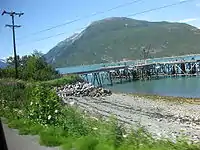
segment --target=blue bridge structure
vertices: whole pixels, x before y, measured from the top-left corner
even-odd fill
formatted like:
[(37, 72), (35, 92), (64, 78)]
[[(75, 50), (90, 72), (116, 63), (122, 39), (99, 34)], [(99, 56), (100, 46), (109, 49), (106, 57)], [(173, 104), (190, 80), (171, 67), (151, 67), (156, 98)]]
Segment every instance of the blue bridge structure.
[(118, 83), (129, 82), (139, 80), (148, 80), (164, 78), (169, 77), (178, 77), (195, 76), (199, 76), (200, 74), (200, 54), (195, 54), (197, 55), (188, 55), (172, 57), (168, 57), (151, 59), (128, 61), (121, 63), (121, 65), (117, 65), (120, 63), (116, 63), (116, 65), (110, 66), (106, 66), (94, 69), (93, 70), (79, 71), (69, 73), (65, 73), (64, 75), (75, 74), (79, 75), (86, 81), (98, 86), (103, 86), (104, 84), (108, 84), (113, 85), (113, 83)]

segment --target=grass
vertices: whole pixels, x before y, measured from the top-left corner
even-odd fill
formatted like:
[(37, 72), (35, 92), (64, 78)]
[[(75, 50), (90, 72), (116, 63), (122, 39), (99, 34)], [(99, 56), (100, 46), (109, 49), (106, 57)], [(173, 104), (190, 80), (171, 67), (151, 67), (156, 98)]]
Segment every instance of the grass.
[(8, 127), (11, 128), (17, 129), (19, 130), (19, 134), (22, 135), (38, 135), (42, 130), (43, 132), (44, 128), (42, 125), (34, 123), (34, 122), (28, 120), (22, 119), (13, 119), (8, 121), (7, 120)]
[(65, 136), (58, 133), (54, 130), (51, 130), (50, 129), (42, 131), (39, 135), (40, 135), (40, 141), (39, 141), (41, 145), (43, 145), (51, 147), (59, 146), (65, 143), (65, 142), (67, 138), (66, 136), (65, 138)]
[(75, 75), (66, 75), (68, 76), (63, 76), (60, 78), (52, 80), (40, 82), (40, 84), (49, 86), (53, 87), (58, 86), (69, 84), (70, 84), (74, 83), (78, 81), (82, 81), (82, 80), (79, 76)]
[(16, 83), (21, 84), (27, 85), (34, 84), (38, 84), (36, 83), (43, 85), (49, 86), (52, 87), (64, 85), (69, 84), (75, 83), (79, 81), (84, 81), (77, 75), (64, 75), (66, 76), (62, 76), (56, 79), (45, 81), (31, 81), (25, 82), (27, 81), (19, 80), (20, 79), (17, 80), (13, 78), (1, 78), (0, 80), (0, 84), (9, 85), (18, 84)]
[(63, 150), (71, 150), (73, 148), (73, 144), (74, 140), (73, 138), (66, 138), (65, 143), (62, 145), (61, 146)]

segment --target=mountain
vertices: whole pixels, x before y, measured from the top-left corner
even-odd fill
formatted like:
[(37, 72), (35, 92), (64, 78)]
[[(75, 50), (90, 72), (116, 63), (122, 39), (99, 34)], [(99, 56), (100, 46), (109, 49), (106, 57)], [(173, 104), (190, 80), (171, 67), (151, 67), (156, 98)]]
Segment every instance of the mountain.
[(123, 17), (114, 17), (112, 18), (108, 18), (98, 21), (96, 21), (91, 24), (83, 31), (68, 38), (61, 42), (50, 50), (45, 56), (48, 62), (52, 64), (56, 67), (62, 67), (78, 65), (85, 64), (83, 65), (99, 63), (120, 61), (124, 59), (142, 59), (142, 49), (147, 46), (151, 45), (149, 52), (149, 57), (156, 57), (171, 56), (195, 53), (200, 53), (200, 30), (197, 28), (187, 24), (182, 23), (160, 22), (150, 22), (141, 20), (137, 20)]
[(1, 60), (0, 58), (0, 68), (4, 68), (8, 65), (3, 61), (5, 60)]

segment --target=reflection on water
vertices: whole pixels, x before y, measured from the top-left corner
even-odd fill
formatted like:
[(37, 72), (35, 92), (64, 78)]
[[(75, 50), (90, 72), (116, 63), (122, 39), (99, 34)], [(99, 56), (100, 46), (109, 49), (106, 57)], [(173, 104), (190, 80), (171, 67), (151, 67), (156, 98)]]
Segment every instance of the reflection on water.
[(107, 88), (111, 89), (111, 90), (116, 92), (133, 93), (152, 94), (156, 94), (164, 96), (171, 96), (190, 97), (199, 97), (200, 99), (200, 77), (180, 77), (178, 78), (168, 78), (156, 80), (146, 81), (140, 81), (132, 82), (121, 84), (116, 84), (113, 86), (108, 86)]

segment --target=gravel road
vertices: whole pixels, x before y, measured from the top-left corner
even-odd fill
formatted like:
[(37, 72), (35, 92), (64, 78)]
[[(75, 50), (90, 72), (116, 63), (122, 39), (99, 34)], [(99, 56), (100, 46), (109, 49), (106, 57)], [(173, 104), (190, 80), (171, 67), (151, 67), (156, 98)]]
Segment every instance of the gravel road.
[(112, 94), (111, 96), (99, 98), (83, 97), (69, 97), (64, 100), (65, 103), (75, 103), (81, 108), (93, 114), (99, 114), (102, 116), (107, 117), (111, 115), (115, 115), (118, 119), (120, 121), (129, 126), (135, 125), (139, 123), (143, 126), (155, 137), (159, 137), (163, 136), (169, 138), (174, 139), (178, 136), (185, 135), (194, 142), (200, 142), (200, 105), (194, 104), (180, 104), (173, 102), (157, 101), (143, 98), (125, 94)]

